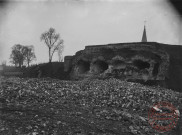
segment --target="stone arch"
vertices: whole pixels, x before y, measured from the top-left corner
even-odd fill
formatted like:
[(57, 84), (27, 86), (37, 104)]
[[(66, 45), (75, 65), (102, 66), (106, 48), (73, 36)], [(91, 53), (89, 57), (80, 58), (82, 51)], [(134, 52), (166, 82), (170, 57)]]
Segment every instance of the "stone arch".
[(90, 69), (90, 62), (88, 61), (83, 60), (79, 60), (77, 63), (78, 71), (80, 74), (83, 74), (89, 71)]
[(106, 70), (107, 70), (109, 66), (108, 67), (108, 63), (102, 60), (97, 60), (93, 62), (92, 67), (92, 72), (95, 73), (102, 73)]

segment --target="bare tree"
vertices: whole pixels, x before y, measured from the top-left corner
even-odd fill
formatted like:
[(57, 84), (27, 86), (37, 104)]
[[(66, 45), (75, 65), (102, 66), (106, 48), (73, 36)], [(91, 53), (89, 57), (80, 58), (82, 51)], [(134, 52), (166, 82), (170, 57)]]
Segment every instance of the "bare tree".
[(63, 43), (63, 39), (61, 39), (60, 35), (57, 33), (56, 32), (54, 28), (50, 28), (49, 30), (41, 34), (41, 38), (40, 36), (41, 41), (43, 40), (47, 46), (48, 47), (49, 57), (49, 62), (53, 61), (52, 60), (53, 55), (55, 51), (58, 51), (61, 45), (62, 47), (64, 46)]
[(58, 53), (57, 51), (58, 55), (58, 60), (59, 62), (63, 62), (63, 57), (62, 53), (64, 49), (64, 46), (60, 46), (58, 49)]
[(12, 51), (10, 57), (10, 61), (13, 65), (14, 63), (16, 67), (17, 66), (21, 67), (23, 65), (24, 59), (25, 59), (23, 50), (24, 50), (22, 45), (18, 44), (17, 44), (12, 47)]
[(17, 66), (22, 67), (24, 63), (27, 63), (29, 67), (30, 62), (33, 60), (35, 60), (36, 56), (35, 58), (34, 47), (32, 46), (25, 46), (18, 44), (17, 44), (12, 47), (12, 51), (10, 57), (10, 62), (14, 64), (16, 65), (14, 66)]
[(36, 59), (36, 57), (34, 51), (34, 46), (32, 45), (30, 46), (24, 46), (24, 56), (25, 54), (24, 58), (25, 56), (25, 61), (29, 68), (29, 65), (32, 61)]

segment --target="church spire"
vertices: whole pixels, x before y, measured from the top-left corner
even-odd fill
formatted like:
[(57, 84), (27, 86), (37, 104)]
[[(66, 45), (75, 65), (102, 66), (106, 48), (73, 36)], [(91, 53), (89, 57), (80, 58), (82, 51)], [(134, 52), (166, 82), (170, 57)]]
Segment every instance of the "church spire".
[[(141, 42), (147, 42), (147, 38), (145, 25), (144, 23), (144, 29), (142, 38)], [(146, 22), (146, 21), (145, 20), (145, 22)]]

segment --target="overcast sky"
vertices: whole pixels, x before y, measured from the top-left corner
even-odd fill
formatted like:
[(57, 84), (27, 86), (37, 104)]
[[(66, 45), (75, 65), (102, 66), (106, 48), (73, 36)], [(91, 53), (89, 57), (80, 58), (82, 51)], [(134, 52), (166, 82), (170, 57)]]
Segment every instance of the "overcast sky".
[[(169, 44), (182, 44), (182, 41), (180, 35), (181, 25), (179, 16), (166, 0), (58, 0), (53, 0), (45, 1), (47, 0), (20, 1), (16, 0), (10, 2), (4, 6), (0, 6), (0, 62), (6, 60), (8, 63), (12, 45), (16, 44), (29, 45), (34, 45), (37, 59), (36, 63), (44, 62), (48, 62), (48, 49), (44, 42), (40, 42), (40, 35), (51, 27), (55, 28), (64, 40), (65, 49), (63, 55), (74, 55), (78, 51), (82, 49), (87, 45), (95, 45), (112, 43), (133, 42), (140, 42), (142, 37), (144, 22), (147, 19), (146, 28), (148, 41), (151, 41)], [(58, 60), (56, 52), (55, 54), (54, 61)]]

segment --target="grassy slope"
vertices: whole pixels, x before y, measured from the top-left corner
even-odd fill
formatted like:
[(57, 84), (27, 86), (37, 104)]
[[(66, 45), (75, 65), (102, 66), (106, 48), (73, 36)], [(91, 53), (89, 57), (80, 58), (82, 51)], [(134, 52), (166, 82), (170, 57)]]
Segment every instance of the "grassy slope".
[[(96, 134), (109, 135), (120, 134), (124, 135), (141, 134), (145, 135), (150, 134), (159, 134), (158, 132), (152, 129), (148, 122), (148, 109), (155, 103), (161, 101), (167, 101), (172, 103), (177, 109), (182, 102), (182, 93), (173, 92), (173, 91), (157, 87), (149, 87), (134, 83), (123, 82), (115, 79), (111, 79), (103, 81), (101, 80), (94, 80), (90, 81), (88, 80), (80, 82), (72, 81), (65, 81), (46, 79), (31, 79), (7, 78), (3, 80), (0, 92), (1, 114), (0, 135), (10, 135), (14, 134), (21, 135), (37, 135), (41, 134), (50, 135), (50, 134), (57, 135), (75, 134), (80, 135), (88, 134), (92, 135)], [(178, 128), (164, 134), (176, 135)]]

